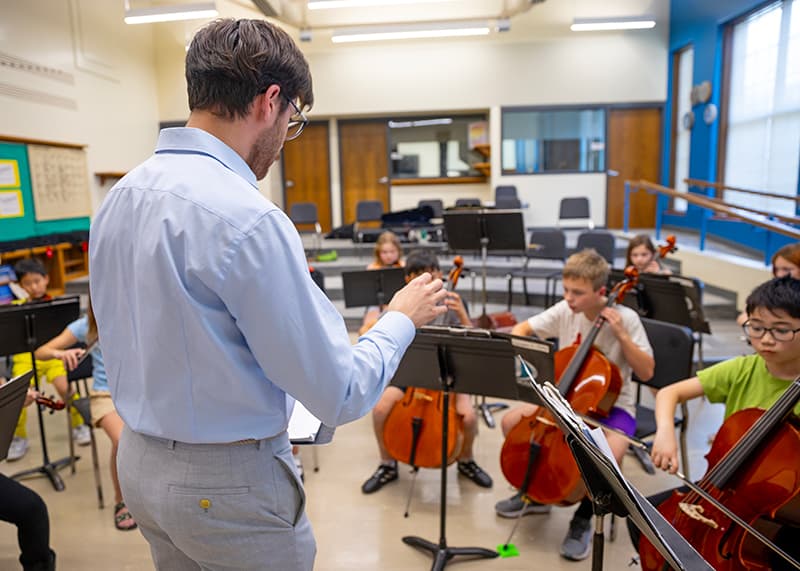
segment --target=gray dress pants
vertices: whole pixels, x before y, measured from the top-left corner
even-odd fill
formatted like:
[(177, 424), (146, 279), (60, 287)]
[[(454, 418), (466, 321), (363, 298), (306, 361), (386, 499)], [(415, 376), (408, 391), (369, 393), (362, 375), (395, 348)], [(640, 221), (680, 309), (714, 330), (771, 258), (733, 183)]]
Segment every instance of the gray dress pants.
[(187, 444), (136, 433), (125, 427), (120, 442), (118, 456), (119, 477), (125, 501), (149, 544), (156, 568), (164, 571), (205, 570), (213, 571), (240, 570), (310, 571), (313, 567), (316, 546), (311, 527), (304, 510), (305, 500), (304, 490), (294, 466), (288, 436), (284, 433), (272, 438), (246, 444)]

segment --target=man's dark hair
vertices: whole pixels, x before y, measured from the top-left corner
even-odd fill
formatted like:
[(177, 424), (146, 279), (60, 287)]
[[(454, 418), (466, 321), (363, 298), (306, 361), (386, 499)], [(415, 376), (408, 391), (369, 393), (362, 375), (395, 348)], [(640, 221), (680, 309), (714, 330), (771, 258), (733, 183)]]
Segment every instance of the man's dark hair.
[(406, 259), (405, 268), (405, 276), (417, 275), (427, 271), (435, 271), (441, 269), (437, 257), (433, 251), (429, 250), (416, 250), (409, 253)]
[[(185, 70), (190, 110), (200, 109), (209, 111), (220, 117), (232, 119), (245, 117), (250, 109), (254, 98), (272, 85), (278, 85), (283, 95), (293, 101), (299, 98), (301, 108), (313, 106), (312, 80), (307, 61), (290, 36), (282, 29), (264, 20), (235, 19), (221, 19), (213, 22), (198, 31), (194, 37), (187, 53)], [(282, 110), (289, 103), (284, 98)]]
[(800, 280), (786, 276), (780, 278), (776, 278), (761, 284), (754, 289), (746, 300), (746, 313), (750, 317), (757, 308), (763, 308), (773, 313), (777, 310), (782, 310), (791, 317), (800, 319)]
[(26, 275), (32, 273), (47, 276), (47, 271), (42, 263), (38, 259), (32, 258), (21, 259), (14, 267), (18, 282)]

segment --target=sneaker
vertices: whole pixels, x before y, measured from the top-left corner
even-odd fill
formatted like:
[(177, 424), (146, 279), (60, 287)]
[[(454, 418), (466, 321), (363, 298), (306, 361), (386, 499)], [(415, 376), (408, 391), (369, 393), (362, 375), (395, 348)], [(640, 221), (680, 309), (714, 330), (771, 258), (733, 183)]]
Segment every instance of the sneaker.
[(398, 479), (398, 472), (396, 463), (391, 464), (381, 464), (371, 477), (362, 485), (362, 493), (369, 494), (377, 491), (387, 484)]
[(474, 460), (470, 460), (466, 461), (458, 461), (458, 472), (471, 480), (479, 486), (486, 488), (491, 488), (493, 483), (491, 477), (482, 469), (478, 466)]
[(592, 537), (591, 520), (575, 516), (571, 520), (567, 535), (562, 543), (560, 552), (563, 557), (569, 560), (576, 561), (584, 560), (589, 557)]
[(21, 459), (27, 453), (29, 446), (28, 439), (16, 436), (14, 436), (8, 450), (6, 459), (9, 461), (15, 461)]
[(514, 518), (526, 515), (535, 514), (547, 514), (552, 510), (552, 505), (541, 504), (532, 500), (524, 501), (520, 493), (518, 493), (507, 499), (499, 501), (495, 505), (495, 509), (498, 516), (509, 518)]
[(72, 436), (74, 441), (80, 446), (88, 446), (91, 442), (91, 435), (89, 426), (85, 424), (72, 428)]

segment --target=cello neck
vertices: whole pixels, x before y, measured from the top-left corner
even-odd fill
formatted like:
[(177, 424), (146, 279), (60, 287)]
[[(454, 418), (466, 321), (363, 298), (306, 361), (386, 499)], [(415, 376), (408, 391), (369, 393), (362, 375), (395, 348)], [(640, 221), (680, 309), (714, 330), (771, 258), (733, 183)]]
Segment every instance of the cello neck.
[(776, 428), (778, 428), (791, 412), (800, 398), (800, 378), (798, 376), (781, 396), (742, 437), (739, 441), (706, 476), (703, 481), (711, 484), (719, 489), (723, 488), (738, 471), (768, 439)]
[[(602, 315), (598, 315), (592, 325), (590, 330), (582, 341), (563, 373), (558, 385), (559, 392), (565, 397), (571, 387), (596, 339), (596, 338), (606, 321)], [(609, 307), (615, 302), (618, 297), (619, 290), (615, 289), (609, 295), (605, 307)]]

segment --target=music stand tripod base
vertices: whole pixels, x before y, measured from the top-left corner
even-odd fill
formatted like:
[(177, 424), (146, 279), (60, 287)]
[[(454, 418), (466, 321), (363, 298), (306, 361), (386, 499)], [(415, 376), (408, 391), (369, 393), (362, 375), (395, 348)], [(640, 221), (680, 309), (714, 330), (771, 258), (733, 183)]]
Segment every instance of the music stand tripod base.
[(484, 548), (476, 547), (449, 547), (443, 542), (437, 544), (416, 536), (406, 536), (401, 539), (405, 544), (431, 553), (433, 557), (433, 564), (430, 571), (438, 571), (443, 570), (448, 561), (457, 556), (469, 556), (477, 558), (495, 558), (500, 555), (495, 551)]

